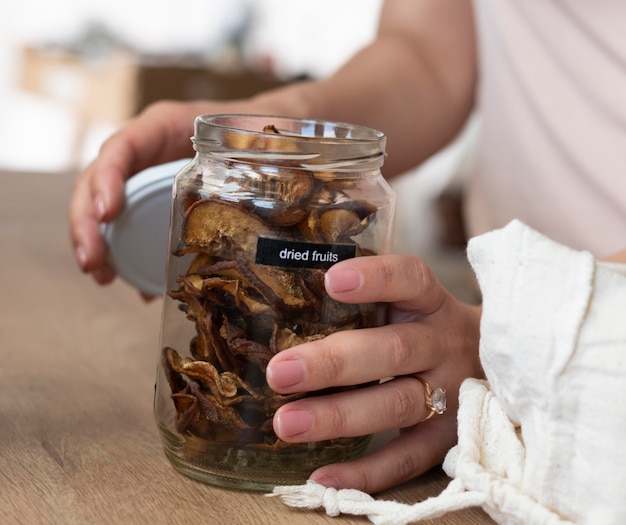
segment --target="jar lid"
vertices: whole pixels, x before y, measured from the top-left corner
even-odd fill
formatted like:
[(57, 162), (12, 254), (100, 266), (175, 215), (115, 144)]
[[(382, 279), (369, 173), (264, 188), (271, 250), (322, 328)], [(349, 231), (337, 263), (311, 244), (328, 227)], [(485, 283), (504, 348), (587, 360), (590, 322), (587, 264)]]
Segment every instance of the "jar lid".
[(125, 187), (125, 207), (116, 220), (102, 225), (102, 234), (108, 246), (109, 263), (121, 278), (144, 293), (154, 296), (162, 296), (164, 287), (168, 245), (169, 224), (172, 195), (172, 188), (175, 176), (192, 159), (182, 159), (149, 168), (138, 173), (128, 180)]

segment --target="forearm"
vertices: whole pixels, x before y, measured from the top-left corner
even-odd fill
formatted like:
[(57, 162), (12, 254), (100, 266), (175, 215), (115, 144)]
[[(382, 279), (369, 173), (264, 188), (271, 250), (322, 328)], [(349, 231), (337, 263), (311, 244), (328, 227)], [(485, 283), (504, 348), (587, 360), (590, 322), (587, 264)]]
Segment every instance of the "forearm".
[(377, 40), (357, 54), (332, 76), (322, 80), (291, 85), (279, 90), (265, 93), (254, 99), (254, 109), (269, 108), (275, 112), (294, 116), (335, 120), (361, 124), (381, 130), (387, 135), (389, 156), (384, 169), (386, 176), (392, 176), (416, 165), (447, 144), (461, 128), (473, 108), (476, 71), (475, 45), (470, 2), (455, 0), (388, 0), (384, 6)]
[[(472, 110), (476, 77), (476, 56), (472, 9), (470, 0), (388, 0), (384, 3), (377, 39), (358, 53), (333, 75), (321, 80), (301, 82), (263, 93), (251, 99), (222, 103), (219, 110), (333, 120), (365, 125), (386, 133), (388, 158), (384, 168), (385, 176), (391, 177), (417, 165), (447, 144), (459, 131)], [(206, 101), (189, 106), (172, 118), (182, 125), (190, 125), (195, 114), (215, 111), (215, 103)], [(186, 130), (170, 128), (186, 141), (191, 127)]]

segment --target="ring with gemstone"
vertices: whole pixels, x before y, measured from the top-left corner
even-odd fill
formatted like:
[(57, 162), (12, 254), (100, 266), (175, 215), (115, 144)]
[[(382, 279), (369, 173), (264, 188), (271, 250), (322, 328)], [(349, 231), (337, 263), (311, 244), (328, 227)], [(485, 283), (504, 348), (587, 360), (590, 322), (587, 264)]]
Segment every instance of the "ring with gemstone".
[(418, 380), (422, 384), (424, 388), (425, 404), (429, 411), (429, 412), (420, 422), (430, 419), (434, 414), (441, 415), (445, 412), (447, 407), (446, 390), (442, 388), (437, 388), (433, 389), (428, 382), (419, 375), (416, 374), (411, 376)]

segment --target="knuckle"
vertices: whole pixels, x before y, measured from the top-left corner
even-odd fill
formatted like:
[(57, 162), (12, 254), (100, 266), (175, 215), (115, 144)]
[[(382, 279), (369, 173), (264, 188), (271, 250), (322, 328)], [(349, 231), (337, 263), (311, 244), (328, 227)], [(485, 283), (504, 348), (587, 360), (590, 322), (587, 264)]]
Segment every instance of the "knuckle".
[(423, 290), (427, 290), (437, 281), (429, 265), (427, 265), (421, 258), (414, 258), (410, 270), (412, 274), (414, 282), (418, 284), (419, 288)]
[(364, 468), (357, 468), (352, 472), (351, 481), (352, 485), (361, 488), (359, 489), (366, 493), (371, 493), (376, 491), (376, 486), (374, 481), (370, 473)]
[(346, 366), (345, 360), (342, 356), (341, 348), (332, 342), (337, 340), (329, 336), (319, 342), (322, 347), (318, 361), (321, 381), (328, 385), (336, 385), (337, 381), (343, 376)]
[(386, 285), (390, 286), (398, 281), (399, 276), (402, 276), (401, 282), (409, 282), (417, 284), (419, 288), (429, 287), (434, 283), (438, 281), (434, 273), (428, 264), (422, 258), (411, 256), (393, 256), (389, 257), (380, 257), (380, 266), (376, 268), (377, 272), (377, 276), (381, 285)]
[(387, 342), (387, 347), (386, 351), (389, 369), (394, 371), (396, 375), (402, 373), (406, 373), (414, 371), (412, 365), (414, 355), (413, 348), (407, 342), (400, 330), (397, 329), (390, 332)]
[(399, 481), (405, 481), (413, 478), (419, 475), (423, 472), (424, 468), (420, 459), (415, 453), (406, 452), (396, 457), (396, 462), (395, 471)]
[(397, 279), (397, 266), (393, 262), (393, 258), (382, 257), (380, 260), (381, 264), (379, 268), (377, 268), (377, 276), (380, 281), (381, 287), (388, 288), (392, 286)]
[(415, 424), (416, 420), (416, 410), (417, 402), (414, 396), (412, 396), (402, 389), (395, 386), (392, 386), (390, 393), (389, 400), (390, 405), (389, 410), (392, 415), (394, 423), (399, 427), (406, 427)]
[(326, 412), (324, 433), (331, 437), (342, 436), (347, 434), (349, 430), (349, 415), (344, 409), (341, 404), (330, 401), (326, 408)]
[(411, 280), (416, 283), (416, 292), (427, 297), (431, 297), (432, 301), (429, 311), (422, 312), (423, 316), (435, 311), (442, 307), (448, 295), (435, 274), (428, 264), (421, 259), (414, 258), (414, 263), (411, 267)]

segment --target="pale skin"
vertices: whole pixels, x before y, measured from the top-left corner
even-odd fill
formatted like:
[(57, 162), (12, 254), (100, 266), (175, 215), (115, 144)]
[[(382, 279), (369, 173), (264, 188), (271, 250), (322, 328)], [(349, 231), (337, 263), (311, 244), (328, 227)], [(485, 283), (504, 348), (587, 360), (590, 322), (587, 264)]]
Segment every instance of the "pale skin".
[[(456, 406), (459, 387), (464, 378), (482, 376), (478, 353), (480, 308), (459, 302), (440, 285), (431, 270), (417, 257), (392, 255), (357, 258), (339, 263), (326, 272), (327, 293), (341, 302), (388, 304), (390, 324), (383, 327), (345, 332), (283, 351), (270, 362), (267, 373), (268, 384), (279, 393), (310, 391), (333, 386), (354, 385), (395, 376), (392, 381), (342, 394), (300, 400), (282, 407), (275, 416), (275, 432), (286, 441), (309, 441), (401, 429), (399, 436), (360, 460), (323, 467), (312, 474), (312, 479), (337, 488), (354, 488), (373, 493), (412, 478), (439, 464), (456, 439)], [(106, 248), (99, 231), (100, 222), (113, 220), (123, 207), (124, 181), (140, 170), (156, 164), (193, 155), (190, 140), (196, 115), (214, 113), (275, 114), (333, 120), (367, 125), (382, 131), (388, 136), (388, 158), (382, 171), (388, 178), (415, 166), (446, 145), (460, 130), (473, 108), (476, 79), (476, 54), (473, 15), (470, 0), (387, 0), (384, 5), (377, 38), (329, 79), (291, 85), (247, 100), (219, 103), (208, 101), (155, 103), (104, 143), (98, 157), (77, 177), (70, 209), (71, 233), (78, 265), (102, 285), (110, 282), (116, 277), (106, 263)], [(433, 386), (446, 388), (449, 407), (446, 413), (422, 422), (428, 413), (422, 386), (412, 375), (419, 374)], [(617, 260), (626, 260), (625, 250)]]

